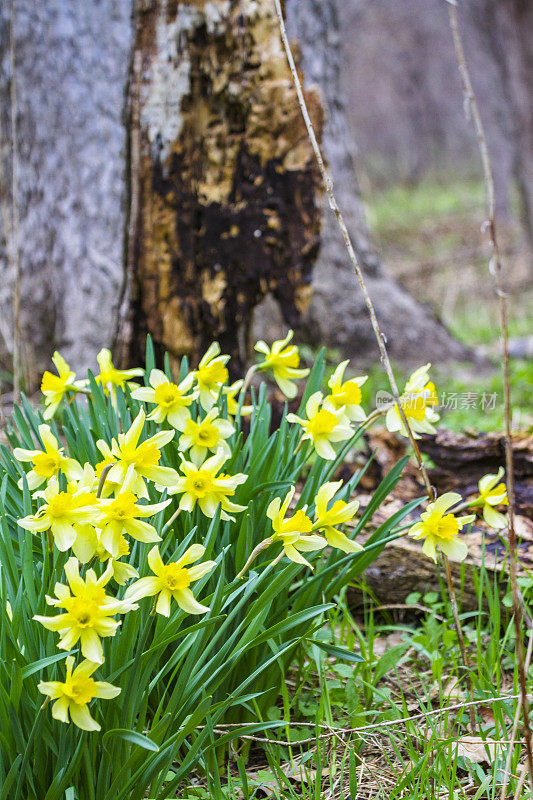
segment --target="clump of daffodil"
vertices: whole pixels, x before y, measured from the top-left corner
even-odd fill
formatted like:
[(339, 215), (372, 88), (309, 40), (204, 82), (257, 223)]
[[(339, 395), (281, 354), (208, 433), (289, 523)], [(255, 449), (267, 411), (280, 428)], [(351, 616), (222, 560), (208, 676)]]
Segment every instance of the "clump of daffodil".
[(504, 468), (500, 467), (497, 474), (488, 474), (481, 478), (478, 484), (480, 495), (468, 504), (471, 507), (482, 507), (482, 514), (485, 522), (492, 527), (498, 529), (506, 528), (507, 522), (506, 516), (502, 513), (495, 510), (494, 506), (503, 505), (508, 505), (507, 489), (505, 483), (499, 483), (504, 474)]
[(91, 529), (96, 517), (96, 496), (85, 492), (77, 494), (74, 487), (70, 486), (66, 491), (60, 491), (58, 479), (52, 476), (44, 490), (34, 494), (46, 500), (35, 515), (29, 515), (17, 521), (20, 527), (33, 533), (50, 531), (56, 546), (59, 550), (64, 552), (73, 546), (79, 536), (86, 535), (85, 526)]
[(84, 390), (88, 382), (87, 380), (75, 380), (76, 376), (62, 356), (56, 351), (51, 357), (59, 375), (55, 375), (49, 371), (45, 371), (42, 377), (41, 390), (45, 399), (45, 410), (43, 415), (45, 419), (51, 419), (64, 397), (70, 393), (75, 394)]
[(197, 370), (193, 373), (199, 393), (199, 400), (203, 409), (207, 411), (211, 410), (217, 399), (220, 392), (221, 387), (227, 382), (229, 375), (226, 365), (229, 359), (229, 355), (220, 355), (221, 350), (218, 342), (214, 342), (210, 346), (200, 361)]
[(300, 358), (297, 345), (289, 345), (294, 333), (290, 329), (285, 339), (274, 341), (270, 348), (262, 339), (255, 344), (255, 350), (263, 355), (264, 359), (255, 366), (255, 371), (262, 371), (271, 370), (276, 383), (287, 398), (292, 399), (297, 395), (297, 385), (295, 381), (309, 375), (309, 369), (299, 368)]
[[(15, 458), (22, 462), (31, 462), (33, 468), (25, 475), (30, 491), (36, 489), (51, 478), (58, 476), (59, 472), (63, 473), (69, 482), (81, 479), (84, 470), (77, 461), (66, 456), (63, 449), (59, 447), (59, 443), (51, 431), (48, 425), (43, 424), (38, 427), (39, 434), (45, 450), (32, 450), (20, 448), (15, 448), (13, 452)], [(22, 478), (18, 483), (19, 488), (22, 488)]]
[(137, 478), (132, 489), (138, 497), (147, 497), (146, 487), (143, 478), (163, 486), (169, 486), (175, 481), (177, 474), (174, 469), (158, 465), (162, 454), (160, 448), (167, 444), (174, 437), (175, 431), (161, 431), (148, 439), (139, 443), (145, 420), (145, 413), (141, 410), (126, 433), (119, 434), (117, 439), (113, 439), (110, 447), (102, 440), (97, 441), (97, 446), (105, 459), (114, 459), (114, 462), (105, 479), (122, 487), (131, 466)]
[[(415, 438), (420, 438), (417, 433), (426, 433), (435, 434), (436, 430), (433, 425), (440, 418), (433, 408), (439, 404), (434, 384), (429, 379), (429, 369), (432, 364), (428, 363), (414, 372), (406, 383), (404, 391), (400, 398), (401, 406)], [(408, 432), (399, 411), (396, 403), (388, 411), (386, 417), (386, 425), (389, 431), (394, 432), (398, 431), (404, 436), (408, 436)]]
[(132, 388), (136, 388), (138, 384), (131, 382), (131, 378), (144, 375), (144, 370), (141, 368), (136, 368), (125, 370), (119, 370), (114, 367), (112, 360), (112, 355), (109, 349), (104, 348), (97, 354), (97, 361), (101, 372), (95, 378), (96, 382), (100, 384), (106, 394), (110, 394), (114, 406), (116, 402), (116, 388), (123, 388), (126, 383)]
[(99, 504), (99, 513), (95, 524), (101, 529), (99, 540), (102, 546), (116, 559), (120, 556), (121, 539), (124, 532), (134, 539), (147, 543), (151, 543), (162, 540), (155, 528), (144, 519), (155, 515), (168, 506), (171, 501), (167, 500), (158, 503), (139, 505), (137, 501), (137, 497), (132, 490), (137, 480), (133, 465), (129, 469), (121, 489), (115, 498), (101, 500)]
[(100, 731), (101, 727), (90, 714), (88, 705), (94, 698), (105, 699), (112, 699), (120, 695), (121, 689), (107, 682), (94, 680), (91, 676), (100, 665), (89, 660), (84, 660), (74, 669), (74, 658), (70, 655), (66, 660), (66, 678), (64, 682), (56, 681), (42, 681), (37, 685), (40, 692), (55, 701), (52, 706), (52, 718), (68, 724), (70, 718), (75, 725), (84, 731)]
[(449, 509), (461, 501), (461, 494), (449, 492), (443, 495), (433, 502), (428, 504), (426, 511), (421, 514), (420, 520), (409, 529), (408, 534), (415, 539), (424, 541), (422, 551), (436, 563), (436, 550), (437, 546), (446, 556), (461, 562), (466, 557), (468, 550), (466, 543), (457, 537), (459, 532), (465, 525), (474, 521), (476, 515), (468, 515), (457, 518)]
[(222, 450), (226, 459), (230, 457), (231, 450), (226, 440), (236, 431), (233, 425), (227, 420), (218, 417), (218, 409), (212, 408), (203, 419), (196, 421), (190, 417), (186, 422), (177, 448), (182, 451), (190, 450), (191, 460), (196, 464), (200, 464), (206, 457), (209, 451), (213, 453)]
[(366, 415), (360, 404), (362, 399), (361, 387), (367, 379), (367, 375), (350, 379), (343, 381), (344, 373), (349, 361), (347, 360), (340, 363), (331, 376), (328, 381), (328, 386), (330, 390), (330, 394), (325, 397), (324, 404), (324, 408), (330, 408), (334, 411), (342, 411), (345, 417), (354, 422), (360, 422), (366, 420)]
[(162, 560), (157, 545), (148, 553), (148, 563), (155, 576), (141, 578), (126, 589), (125, 599), (131, 601), (137, 601), (145, 597), (158, 595), (155, 605), (155, 612), (167, 617), (170, 615), (171, 600), (174, 599), (182, 610), (189, 614), (202, 614), (208, 612), (209, 608), (201, 604), (196, 600), (190, 587), (191, 583), (198, 580), (212, 570), (216, 565), (216, 561), (208, 561), (192, 567), (187, 567), (205, 554), (205, 547), (199, 544), (192, 544), (176, 562), (171, 562), (165, 565)]
[(247, 476), (241, 473), (231, 476), (219, 472), (226, 460), (225, 453), (221, 450), (198, 466), (182, 457), (180, 469), (182, 474), (168, 490), (169, 495), (180, 494), (179, 509), (184, 511), (191, 512), (197, 504), (203, 513), (210, 518), (214, 516), (219, 505), (221, 505), (221, 519), (235, 521), (231, 514), (242, 512), (246, 508), (233, 502), (228, 498), (233, 496), (238, 486), (247, 480)]
[(190, 416), (189, 407), (198, 396), (198, 392), (191, 391), (194, 380), (194, 373), (190, 373), (178, 384), (171, 382), (164, 372), (158, 369), (154, 369), (150, 372), (149, 381), (150, 386), (137, 388), (132, 393), (132, 398), (157, 405), (146, 418), (160, 424), (167, 420), (170, 425), (181, 432)]
[(286, 555), (291, 561), (313, 568), (301, 553), (314, 551), (324, 548), (327, 543), (324, 537), (310, 533), (313, 529), (313, 523), (306, 514), (307, 506), (298, 510), (290, 517), (286, 516), (290, 504), (296, 490), (292, 486), (282, 503), (280, 498), (273, 499), (266, 510), (267, 517), (271, 520), (274, 533), (269, 539), (270, 543), (280, 542)]
[(336, 453), (332, 443), (347, 441), (354, 433), (341, 409), (335, 411), (330, 408), (321, 407), (323, 396), (321, 392), (315, 392), (306, 403), (306, 409), (307, 420), (291, 413), (286, 416), (288, 421), (301, 425), (304, 431), (301, 441), (310, 440), (319, 456), (326, 460), (334, 460)]
[(79, 563), (75, 557), (71, 557), (64, 566), (68, 586), (56, 582), (54, 589), (56, 598), (46, 597), (48, 604), (65, 610), (65, 613), (53, 617), (36, 615), (33, 618), (49, 630), (59, 632), (61, 638), (57, 646), (64, 650), (71, 650), (80, 640), (81, 651), (84, 657), (98, 664), (103, 663), (104, 659), (101, 638), (114, 636), (118, 627), (122, 623), (112, 618), (117, 614), (123, 614), (138, 607), (135, 603), (126, 600), (121, 601), (111, 596), (107, 595), (104, 588), (113, 575), (113, 565), (110, 563), (100, 579), (91, 568), (87, 571), (85, 579), (80, 578)]
[(361, 545), (353, 541), (335, 527), (351, 521), (359, 508), (359, 502), (355, 500), (347, 503), (341, 500), (336, 500), (328, 510), (328, 504), (342, 485), (342, 481), (324, 483), (319, 490), (315, 498), (315, 521), (312, 529), (323, 531), (328, 544), (332, 547), (337, 548), (346, 553), (356, 552), (363, 549)]

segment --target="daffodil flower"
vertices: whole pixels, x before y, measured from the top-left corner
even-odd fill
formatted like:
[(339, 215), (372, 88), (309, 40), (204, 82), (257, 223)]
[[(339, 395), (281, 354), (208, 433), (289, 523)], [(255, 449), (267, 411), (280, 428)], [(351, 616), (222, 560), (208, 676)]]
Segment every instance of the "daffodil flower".
[(476, 515), (469, 515), (457, 517), (452, 513), (447, 513), (449, 508), (461, 501), (461, 495), (457, 493), (447, 492), (432, 503), (428, 504), (426, 511), (422, 513), (419, 521), (409, 529), (408, 534), (415, 539), (424, 541), (422, 551), (436, 563), (436, 550), (437, 546), (446, 555), (454, 560), (461, 561), (466, 557), (468, 550), (466, 543), (456, 537), (463, 526), (474, 521)]
[(97, 447), (105, 458), (114, 458), (115, 462), (109, 471), (107, 478), (110, 482), (123, 486), (129, 468), (133, 467), (137, 479), (133, 488), (134, 493), (139, 497), (148, 497), (143, 478), (163, 486), (169, 486), (174, 482), (177, 474), (174, 469), (158, 465), (162, 454), (160, 448), (167, 444), (174, 437), (175, 431), (161, 431), (143, 442), (139, 443), (145, 420), (145, 413), (141, 410), (126, 433), (119, 434), (117, 440), (113, 439), (110, 447), (102, 440), (97, 441)]
[[(15, 457), (19, 462), (32, 462), (32, 469), (27, 473), (26, 479), (31, 492), (53, 477), (57, 477), (60, 471), (64, 474), (69, 482), (81, 479), (83, 472), (81, 465), (74, 459), (66, 457), (56, 438), (52, 433), (48, 425), (43, 424), (38, 427), (39, 435), (43, 443), (44, 450), (30, 450), (16, 447), (13, 452)], [(21, 478), (17, 484), (21, 489), (23, 482)]]
[(300, 358), (297, 345), (288, 345), (294, 334), (290, 329), (285, 339), (274, 341), (270, 348), (262, 339), (255, 344), (255, 350), (264, 356), (264, 360), (257, 365), (256, 370), (261, 371), (272, 370), (273, 376), (278, 386), (288, 399), (292, 399), (296, 396), (298, 387), (295, 381), (309, 375), (309, 369), (299, 369)]
[(195, 598), (190, 588), (191, 583), (198, 580), (212, 570), (216, 565), (216, 561), (208, 561), (193, 567), (187, 567), (205, 554), (205, 547), (199, 544), (193, 544), (176, 562), (172, 562), (165, 565), (162, 560), (157, 545), (148, 553), (148, 563), (155, 577), (143, 577), (127, 588), (124, 598), (129, 601), (137, 601), (145, 597), (158, 595), (154, 611), (169, 618), (172, 598), (176, 601), (179, 607), (188, 614), (202, 614), (208, 612), (209, 608), (199, 603)]
[(321, 406), (323, 396), (321, 392), (315, 392), (306, 403), (306, 411), (307, 419), (301, 418), (295, 414), (291, 413), (287, 415), (287, 420), (302, 426), (304, 433), (302, 440), (310, 440), (319, 456), (326, 460), (334, 460), (336, 453), (332, 444), (349, 439), (354, 434), (341, 410), (334, 411)]
[(222, 385), (227, 382), (229, 374), (226, 365), (230, 357), (229, 355), (220, 355), (220, 347), (218, 343), (214, 342), (210, 346), (200, 361), (197, 369), (194, 374), (199, 394), (199, 398), (202, 408), (207, 411), (211, 410), (216, 401)]
[[(239, 408), (239, 401), (237, 397), (243, 387), (244, 381), (243, 379), (239, 379), (229, 386), (222, 386), (222, 392), (226, 399), (228, 416), (233, 417), (237, 415)], [(253, 410), (253, 405), (241, 405), (240, 413), (241, 417), (251, 414)]]
[(107, 550), (98, 538), (95, 554), (101, 562), (108, 562), (112, 567), (113, 578), (117, 584), (123, 585), (132, 578), (139, 578), (139, 573), (130, 563), (119, 561), (123, 556), (127, 556), (130, 552), (130, 548), (128, 543), (123, 535), (119, 536), (118, 555), (114, 558), (111, 553)]
[(97, 355), (97, 361), (101, 372), (95, 377), (95, 381), (101, 385), (105, 394), (111, 394), (113, 405), (116, 405), (116, 387), (123, 388), (126, 383), (133, 389), (139, 385), (130, 381), (131, 378), (144, 375), (144, 370), (141, 368), (136, 368), (125, 370), (119, 370), (114, 367), (110, 350), (104, 347)]
[(312, 569), (312, 565), (300, 554), (303, 552), (309, 552), (319, 550), (327, 545), (326, 539), (319, 535), (312, 535), (313, 523), (305, 513), (307, 506), (297, 511), (290, 517), (286, 517), (287, 511), (295, 493), (295, 488), (291, 487), (283, 502), (278, 498), (273, 499), (266, 510), (267, 517), (271, 520), (274, 533), (267, 542), (272, 543), (280, 542), (286, 555), (293, 562), (303, 564)]
[(89, 381), (83, 380), (75, 381), (76, 375), (69, 366), (60, 354), (56, 351), (51, 357), (59, 375), (55, 375), (49, 371), (45, 371), (42, 377), (41, 390), (45, 399), (45, 410), (43, 415), (45, 419), (51, 419), (64, 397), (69, 393), (77, 393), (83, 390)]
[(103, 663), (104, 659), (101, 638), (113, 636), (121, 623), (111, 618), (117, 614), (123, 614), (139, 607), (134, 603), (125, 600), (121, 601), (111, 596), (107, 595), (104, 588), (113, 575), (113, 565), (109, 564), (102, 576), (98, 579), (93, 569), (87, 571), (85, 579), (80, 578), (79, 563), (75, 557), (71, 557), (64, 566), (68, 586), (57, 582), (54, 588), (56, 599), (46, 596), (47, 604), (65, 609), (65, 613), (53, 617), (36, 615), (33, 618), (49, 630), (59, 632), (61, 637), (58, 645), (59, 649), (70, 650), (80, 641), (82, 654), (88, 659), (98, 664)]
[(191, 512), (197, 504), (205, 515), (211, 518), (215, 515), (217, 508), (221, 504), (221, 519), (235, 521), (229, 513), (240, 513), (245, 507), (232, 502), (229, 498), (233, 496), (238, 486), (247, 480), (247, 476), (241, 473), (232, 476), (218, 473), (226, 460), (225, 453), (221, 450), (198, 466), (182, 457), (180, 469), (182, 474), (168, 490), (169, 495), (181, 494), (179, 505), (180, 510)]
[(73, 670), (74, 660), (73, 656), (67, 656), (66, 661), (66, 678), (65, 682), (55, 681), (41, 681), (38, 685), (38, 691), (55, 701), (52, 706), (52, 718), (68, 724), (70, 718), (75, 725), (85, 731), (100, 731), (101, 727), (90, 714), (88, 705), (94, 698), (105, 699), (112, 699), (120, 695), (121, 689), (107, 682), (94, 680), (91, 676), (100, 665), (89, 660), (84, 660)]
[(324, 408), (336, 411), (342, 410), (345, 417), (354, 422), (360, 422), (366, 420), (366, 415), (361, 406), (362, 395), (360, 387), (366, 382), (367, 376), (358, 377), (343, 381), (344, 373), (349, 361), (347, 360), (340, 363), (327, 382), (330, 389), (330, 394), (324, 399)]
[(99, 504), (99, 512), (96, 523), (101, 530), (99, 537), (100, 542), (114, 558), (119, 558), (121, 535), (125, 532), (134, 539), (147, 543), (151, 543), (162, 540), (155, 528), (143, 519), (155, 515), (168, 506), (171, 501), (167, 500), (154, 504), (137, 505), (137, 497), (132, 490), (137, 480), (133, 465), (129, 469), (122, 488), (115, 498), (101, 500)]
[(190, 450), (191, 460), (198, 465), (206, 458), (208, 451), (216, 452), (221, 448), (227, 460), (231, 454), (231, 450), (226, 440), (236, 431), (233, 425), (227, 420), (217, 417), (218, 409), (214, 408), (206, 414), (203, 420), (196, 421), (190, 418), (186, 421), (183, 434), (179, 438), (178, 449), (182, 451)]
[(313, 525), (313, 530), (323, 530), (328, 544), (347, 553), (357, 552), (363, 549), (361, 545), (353, 541), (335, 527), (350, 522), (359, 508), (359, 502), (355, 500), (348, 503), (338, 499), (328, 510), (328, 505), (342, 485), (342, 481), (323, 483), (315, 498), (315, 521)]
[(183, 431), (185, 425), (190, 416), (189, 407), (198, 396), (198, 392), (190, 392), (195, 378), (194, 373), (190, 373), (178, 384), (171, 382), (162, 370), (154, 369), (150, 373), (149, 379), (150, 387), (138, 387), (132, 393), (132, 398), (157, 405), (146, 418), (160, 424), (166, 420), (173, 428)]
[(57, 548), (63, 552), (72, 547), (80, 533), (78, 526), (84, 526), (95, 522), (96, 516), (96, 496), (86, 493), (76, 494), (72, 487), (66, 491), (60, 491), (57, 477), (51, 477), (46, 488), (35, 495), (42, 497), (45, 501), (36, 514), (28, 516), (19, 520), (18, 525), (24, 529), (36, 533), (50, 530)]
[(501, 505), (508, 505), (507, 489), (505, 483), (498, 483), (504, 475), (504, 468), (500, 467), (497, 474), (488, 474), (481, 478), (478, 484), (480, 495), (473, 501), (469, 503), (470, 507), (482, 506), (482, 512), (485, 522), (494, 529), (504, 529), (508, 523), (505, 515), (495, 510), (494, 506)]
[[(440, 417), (431, 406), (438, 406), (438, 400), (434, 384), (429, 379), (429, 369), (432, 364), (428, 363), (414, 372), (407, 382), (403, 393), (400, 397), (401, 406), (412, 430), (414, 438), (420, 438), (417, 433), (426, 433), (435, 434), (436, 430), (433, 425)], [(398, 431), (404, 436), (408, 436), (408, 432), (399, 411), (396, 403), (388, 411), (386, 417), (386, 425), (389, 431), (394, 432)]]

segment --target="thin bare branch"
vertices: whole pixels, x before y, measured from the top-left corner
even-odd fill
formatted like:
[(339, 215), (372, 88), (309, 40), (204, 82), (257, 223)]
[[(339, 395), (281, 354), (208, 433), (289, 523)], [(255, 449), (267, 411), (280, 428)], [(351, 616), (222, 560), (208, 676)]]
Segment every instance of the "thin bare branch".
[[(463, 702), (397, 719), (351, 728), (339, 728), (333, 729), (330, 725), (322, 723), (318, 724), (307, 722), (283, 722), (283, 727), (308, 727), (324, 729), (325, 732), (307, 739), (292, 742), (270, 739), (241, 733), (238, 738), (251, 740), (264, 743), (269, 743), (287, 746), (293, 746), (312, 743), (319, 739), (342, 736), (352, 736), (358, 734), (366, 734), (370, 731), (374, 731), (414, 722), (466, 708), (480, 706), (487, 706), (499, 702), (520, 699), (521, 695), (505, 695), (473, 701)], [(225, 733), (233, 728), (245, 728), (256, 723), (229, 723), (216, 725), (215, 731), (219, 733)], [(199, 725), (197, 729), (205, 727)]]
[(14, 266), (13, 317), (14, 330), (13, 341), (13, 375), (14, 397), (15, 403), (20, 397), (21, 359), (20, 292), (21, 275), (19, 239), (19, 199), (18, 195), (19, 187), (18, 116), (16, 85), (15, 32), (15, 0), (11, 0), (10, 31), (10, 103), (12, 140), (11, 144), (12, 160), (12, 190), (11, 194), (12, 212), (11, 238), (12, 256), (12, 262)]
[(524, 656), (522, 633), (522, 609), (517, 578), (517, 545), (515, 527), (515, 500), (513, 451), (511, 430), (512, 408), (511, 404), (508, 338), (508, 317), (507, 296), (504, 288), (503, 269), (497, 233), (495, 214), (495, 194), (492, 168), (484, 129), (472, 85), (459, 29), (457, 7), (450, 3), (448, 7), (450, 23), (466, 106), (469, 110), (474, 125), (483, 167), (488, 219), (488, 228), (492, 250), (490, 270), (494, 277), (496, 292), (499, 298), (504, 372), (505, 442), (507, 480), (509, 532), (508, 540), (510, 573), (513, 601), (513, 614), (516, 636), (516, 648), (519, 680), (524, 722), (524, 732), (530, 787), (533, 793), (533, 760)]

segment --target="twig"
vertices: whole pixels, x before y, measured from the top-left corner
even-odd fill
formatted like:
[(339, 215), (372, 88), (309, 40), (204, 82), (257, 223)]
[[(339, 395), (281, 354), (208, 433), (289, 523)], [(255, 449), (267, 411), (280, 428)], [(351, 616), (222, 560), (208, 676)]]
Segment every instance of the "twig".
[(126, 172), (126, 183), (129, 195), (128, 211), (125, 234), (124, 256), (125, 266), (124, 279), (121, 291), (114, 342), (114, 348), (118, 362), (123, 366), (126, 365), (128, 351), (133, 335), (130, 311), (136, 253), (138, 242), (141, 144), (140, 121), (140, 89), (142, 77), (142, 55), (139, 44), (140, 30), (140, 21), (139, 4), (134, 2), (134, 43), (129, 72), (129, 84), (127, 93), (129, 122), (128, 126), (129, 136), (127, 143), (128, 168)]
[[(337, 737), (341, 734), (345, 735), (362, 734), (372, 730), (378, 730), (402, 724), (406, 724), (430, 717), (465, 708), (490, 705), (505, 700), (511, 700), (520, 699), (521, 695), (503, 695), (496, 697), (460, 703), (426, 712), (422, 712), (411, 716), (368, 725), (351, 728), (342, 728), (332, 729), (330, 725), (322, 723), (302, 722), (283, 722), (283, 726), (322, 728), (325, 732), (316, 736), (292, 742), (270, 739), (241, 733), (237, 738), (252, 740), (257, 742), (290, 746), (313, 743), (318, 739)], [(221, 733), (233, 728), (244, 728), (248, 725), (252, 725), (256, 723), (230, 723), (217, 725), (214, 732)], [(197, 726), (198, 731), (206, 726)]]
[(10, 94), (12, 141), (12, 226), (11, 231), (12, 261), (15, 268), (13, 302), (13, 322), (14, 326), (13, 349), (13, 375), (14, 397), (16, 403), (20, 398), (21, 356), (20, 294), (21, 271), (20, 264), (19, 231), (18, 186), (18, 171), (19, 167), (18, 144), (18, 130), (16, 84), (15, 57), (15, 0), (11, 0), (10, 33), (10, 67), (11, 71)]
[[(502, 788), (500, 796), (500, 800), (505, 800), (508, 780), (508, 775), (510, 771), (511, 760), (512, 756), (521, 713), (521, 695), (517, 704), (515, 713), (508, 751), (506, 759), (504, 779), (502, 784)], [(528, 671), (533, 651), (533, 636), (530, 636), (525, 661), (525, 670)]]
[[(335, 196), (333, 182), (326, 168), (309, 113), (287, 34), (280, 0), (274, 0), (282, 39), (296, 90), (299, 103), (308, 135), (310, 139), (331, 209), (335, 215), (369, 314), (370, 320), (380, 353), (380, 359), (387, 375), (400, 417), (405, 427), (417, 461), (419, 471), (423, 478), (429, 501), (435, 501), (435, 491), (431, 483), (413, 432), (401, 403), (400, 395), (391, 364), (384, 337), (379, 325), (373, 304), (346, 225)], [(466, 667), (468, 661), (464, 647), (464, 639), (456, 605), (452, 600), (452, 608), (463, 659)], [(473, 698), (473, 686), (471, 674), (467, 667), (467, 676), (471, 693)], [(455, 596), (452, 584), (448, 583), (451, 595)], [(447, 578), (452, 574), (447, 567)]]
[(516, 637), (516, 647), (519, 683), (521, 692), (524, 723), (524, 733), (530, 788), (533, 793), (533, 759), (526, 680), (522, 634), (522, 611), (517, 576), (517, 545), (514, 519), (515, 511), (514, 473), (511, 427), (512, 408), (511, 404), (508, 342), (508, 316), (507, 299), (503, 283), (503, 271), (498, 240), (495, 213), (495, 195), (493, 175), (484, 129), (472, 85), (459, 30), (456, 5), (450, 3), (448, 7), (450, 23), (465, 101), (470, 111), (477, 137), (483, 168), (492, 256), (490, 270), (495, 279), (496, 291), (499, 298), (503, 352), (504, 374), (505, 444), (507, 478), (509, 534), (508, 539), (510, 573), (513, 601), (513, 615)]

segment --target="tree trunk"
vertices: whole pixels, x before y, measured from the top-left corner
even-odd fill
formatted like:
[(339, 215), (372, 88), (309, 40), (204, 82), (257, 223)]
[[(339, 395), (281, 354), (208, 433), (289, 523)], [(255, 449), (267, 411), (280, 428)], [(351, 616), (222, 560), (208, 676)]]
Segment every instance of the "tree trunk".
[[(128, 0), (60, 0), (38, 3), (29, 0), (15, 0), (15, 66), (20, 184), (21, 324), (24, 363), (34, 381), (47, 366), (53, 350), (58, 347), (78, 369), (95, 364), (96, 350), (112, 341), (123, 274), (124, 127), (123, 114), (131, 39), (131, 8)], [(9, 2), (0, 4), (0, 100), (2, 159), (5, 188), (11, 185), (11, 119), (9, 93), (11, 76), (9, 49)], [(7, 348), (12, 352), (12, 313), (13, 274), (4, 252), (0, 252), (0, 308)]]
[[(254, 307), (268, 291), (278, 299), (286, 326), (295, 326), (309, 299), (312, 269), (319, 241), (319, 218), (316, 170), (281, 41), (272, 0), (187, 4), (156, 1), (139, 13), (135, 50), (140, 66), (137, 98), (134, 75), (132, 111), (138, 106), (139, 129), (137, 154), (131, 147), (131, 161), (138, 164), (138, 182), (132, 193), (131, 219), (133, 294), (133, 353), (138, 360), (146, 331), (151, 333), (157, 345), (176, 357), (186, 354), (196, 359), (214, 338), (232, 355), (234, 365), (244, 366), (247, 355), (248, 328)], [(314, 94), (307, 95), (318, 131), (321, 124), (321, 108)]]
[[(323, 145), (339, 204), (343, 213), (362, 267), (378, 318), (387, 338), (390, 353), (394, 358), (410, 363), (468, 357), (467, 349), (453, 338), (428, 307), (419, 303), (387, 274), (370, 242), (354, 166), (354, 143), (349, 136), (341, 75), (341, 48), (342, 0), (287, 0), (287, 14), (290, 33), (297, 39), (301, 54), (301, 64), (308, 86), (319, 85), (326, 112)], [(376, 359), (377, 346), (371, 329), (367, 311), (334, 216), (323, 200), (321, 243), (313, 278), (313, 300), (304, 324), (307, 337), (341, 351), (347, 357)]]
[(503, 17), (502, 23), (507, 31), (507, 40), (504, 52), (510, 77), (511, 99), (514, 112), (516, 128), (516, 154), (515, 173), (522, 200), (522, 213), (523, 223), (533, 251), (533, 3), (529, 0), (500, 0), (500, 10)]
[[(58, 347), (77, 370), (93, 364), (97, 349), (112, 342), (117, 330), (131, 357), (139, 358), (145, 332), (150, 331), (160, 349), (196, 356), (214, 336), (241, 363), (245, 360), (248, 328), (254, 307), (266, 296), (273, 298), (286, 326), (299, 326), (313, 342), (323, 341), (349, 355), (369, 357), (376, 353), (367, 315), (332, 217), (325, 207), (270, 0), (198, 0), (187, 4), (173, 0), (140, 0), (134, 28), (129, 0), (62, 0), (42, 4), (15, 0), (15, 72), (20, 172), (19, 196), (23, 354), (34, 378), (46, 367), (51, 353)], [(322, 127), (324, 105), (327, 119), (323, 143), (343, 208), (393, 355), (411, 361), (465, 356), (465, 351), (431, 315), (384, 273), (369, 243), (354, 173), (340, 84), (339, 18), (334, 0), (288, 0), (290, 29), (300, 37), (308, 103), (318, 130)], [(1, 5), (0, 105), (4, 194), (9, 204), (11, 149), (9, 7)], [(7, 350), (11, 350), (13, 274), (4, 251), (0, 251), (2, 327)]]

